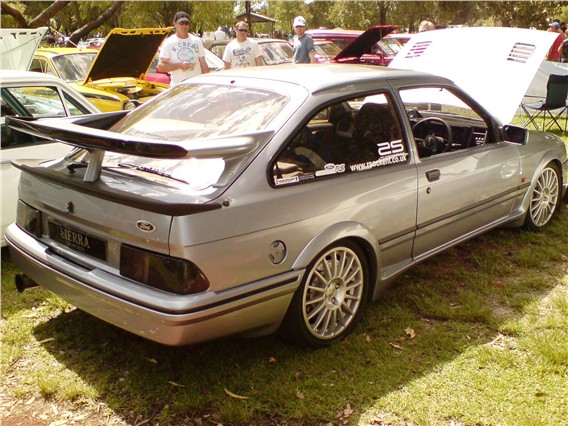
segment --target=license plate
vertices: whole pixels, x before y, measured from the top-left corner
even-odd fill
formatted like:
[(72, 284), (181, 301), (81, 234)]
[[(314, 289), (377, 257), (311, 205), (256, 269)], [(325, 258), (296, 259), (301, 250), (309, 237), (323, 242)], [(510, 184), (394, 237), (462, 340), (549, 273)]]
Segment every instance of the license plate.
[(73, 249), (102, 260), (106, 260), (106, 241), (88, 234), (62, 225), (54, 222), (48, 222), (50, 238)]

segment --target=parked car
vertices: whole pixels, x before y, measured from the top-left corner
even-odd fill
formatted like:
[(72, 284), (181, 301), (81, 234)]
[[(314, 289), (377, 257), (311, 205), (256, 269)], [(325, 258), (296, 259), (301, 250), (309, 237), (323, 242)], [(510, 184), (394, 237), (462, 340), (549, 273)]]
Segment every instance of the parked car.
[(397, 40), (401, 45), (405, 45), (413, 36), (415, 34), (411, 33), (397, 33), (393, 32), (388, 34), (385, 37), (385, 39), (390, 39), (392, 38)]
[(4, 235), (6, 227), (16, 220), (17, 188), (20, 171), (11, 165), (11, 161), (22, 158), (40, 160), (44, 160), (62, 157), (71, 151), (72, 147), (36, 136), (14, 131), (8, 128), (5, 123), (6, 117), (11, 116), (34, 118), (72, 116), (100, 112), (90, 103), (69, 85), (56, 77), (23, 71), (28, 68), (35, 48), (48, 28), (34, 29), (10, 29), (2, 28), (0, 32), (2, 65), (9, 68), (0, 72), (1, 109), (0, 126), (1, 130), (2, 206), (0, 237), (0, 246), (6, 246)]
[[(263, 52), (263, 59), (264, 65), (277, 65), (285, 63), (291, 63), (293, 56), (293, 49), (289, 42), (280, 39), (260, 38), (254, 39), (257, 41)], [(209, 41), (204, 43), (205, 48), (209, 50), (222, 59), (226, 45), (233, 39), (226, 39), (224, 40), (217, 40)]]
[[(308, 30), (305, 32), (313, 37), (314, 41), (323, 40), (331, 41), (338, 45), (345, 52), (349, 51), (347, 49), (352, 43), (365, 45), (366, 50), (355, 59), (351, 58), (358, 63), (363, 63), (387, 66), (400, 50), (403, 46), (398, 41), (392, 38), (389, 39), (385, 36), (393, 31), (398, 27), (390, 25), (379, 26), (371, 27), (371, 29), (379, 33), (379, 38), (372, 44), (368, 45), (362, 36), (364, 31), (336, 29), (316, 29)], [(349, 55), (345, 54), (342, 62), (346, 62)]]
[(105, 41), (105, 37), (92, 37), (81, 41), (77, 44), (77, 47), (80, 48), (96, 49), (97, 50), (101, 48)]
[(415, 264), (469, 238), (499, 226), (522, 226), (539, 230), (551, 222), (568, 184), (568, 157), (564, 142), (554, 135), (503, 124), (448, 79), (420, 72), (351, 64), (291, 65), (231, 70), (194, 77), (131, 112), (58, 121), (9, 119), (15, 128), (61, 139), (87, 151), (43, 167), (27, 161), (17, 162), (27, 185), (20, 186), (18, 222), (6, 232), (13, 259), (27, 275), (19, 283), (43, 286), (87, 312), (142, 337), (168, 345), (183, 345), (230, 335), (253, 337), (279, 331), (288, 339), (302, 345), (326, 345), (348, 334), (359, 321), (366, 303), (376, 299), (394, 278)]
[(316, 54), (315, 58), (317, 63), (324, 63), (331, 62), (335, 56), (340, 53), (342, 49), (338, 45), (331, 41), (327, 40), (315, 40), (314, 43)]
[(132, 110), (147, 100), (169, 88), (168, 84), (144, 80), (144, 76), (148, 70), (158, 48), (162, 42), (171, 32), (172, 28), (128, 29), (115, 28), (109, 33), (100, 49), (58, 48), (37, 48), (30, 70), (55, 75), (70, 83), (96, 106), (103, 111)]

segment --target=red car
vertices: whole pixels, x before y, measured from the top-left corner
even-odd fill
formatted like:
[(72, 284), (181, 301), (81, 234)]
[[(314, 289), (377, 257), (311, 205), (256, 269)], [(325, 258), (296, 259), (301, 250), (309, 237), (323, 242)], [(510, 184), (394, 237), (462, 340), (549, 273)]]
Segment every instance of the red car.
[[(402, 44), (393, 38), (385, 38), (385, 36), (399, 27), (392, 25), (381, 25), (372, 27), (366, 31), (335, 29), (315, 29), (306, 31), (307, 34), (311, 35), (315, 42), (319, 40), (326, 40), (331, 41), (338, 45), (343, 49), (341, 53), (334, 58), (334, 62), (349, 63), (365, 63), (377, 65), (387, 66), (402, 48)], [(373, 42), (368, 41), (377, 39)]]

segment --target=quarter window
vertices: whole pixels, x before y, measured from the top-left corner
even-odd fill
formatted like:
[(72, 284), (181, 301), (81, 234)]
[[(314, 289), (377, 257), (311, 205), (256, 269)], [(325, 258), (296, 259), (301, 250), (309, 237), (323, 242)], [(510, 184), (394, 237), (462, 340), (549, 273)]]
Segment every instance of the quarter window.
[(303, 126), (277, 158), (273, 166), (273, 183), (278, 186), (297, 183), (340, 174), (361, 172), (407, 162), (409, 158), (407, 142), (402, 138), (401, 126), (390, 96), (383, 92), (375, 95), (351, 99), (333, 104), (319, 111)]

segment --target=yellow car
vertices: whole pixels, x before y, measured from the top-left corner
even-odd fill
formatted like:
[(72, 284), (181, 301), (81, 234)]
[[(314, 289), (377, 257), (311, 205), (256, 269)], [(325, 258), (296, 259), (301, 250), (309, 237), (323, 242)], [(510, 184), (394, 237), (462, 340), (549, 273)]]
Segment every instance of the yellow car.
[(93, 104), (102, 111), (132, 110), (148, 99), (169, 88), (168, 84), (149, 81), (143, 79), (161, 43), (171, 33), (172, 27), (164, 28), (125, 29), (115, 28), (108, 35), (100, 50), (73, 48), (41, 48), (36, 50), (30, 70), (55, 75), (70, 83)]

